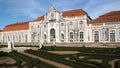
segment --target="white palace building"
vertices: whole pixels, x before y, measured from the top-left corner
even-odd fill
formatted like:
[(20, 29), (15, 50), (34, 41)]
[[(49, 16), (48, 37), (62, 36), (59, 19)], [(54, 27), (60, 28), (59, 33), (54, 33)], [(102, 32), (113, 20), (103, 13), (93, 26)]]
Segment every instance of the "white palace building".
[(32, 21), (26, 22), (19, 22), (12, 24), (10, 24), (6, 26), (1, 30), (0, 31), (0, 42), (2, 43), (6, 43), (10, 41), (12, 41), (15, 43), (37, 43), (41, 42), (46, 43), (53, 43), (51, 42), (60, 43), (92, 43), (96, 42), (101, 43), (120, 42), (120, 11), (111, 11), (105, 14), (104, 14), (93, 20), (90, 17), (84, 10), (80, 9), (78, 9), (66, 11), (61, 12), (57, 10), (53, 7), (51, 7), (49, 11), (45, 14), (43, 16), (39, 17), (36, 19)]

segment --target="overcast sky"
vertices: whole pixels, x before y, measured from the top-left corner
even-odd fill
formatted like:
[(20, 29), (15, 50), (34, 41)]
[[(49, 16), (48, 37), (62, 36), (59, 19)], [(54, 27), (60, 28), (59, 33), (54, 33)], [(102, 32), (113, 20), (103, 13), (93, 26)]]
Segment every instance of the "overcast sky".
[(0, 0), (0, 29), (3, 29), (6, 25), (18, 22), (29, 21), (33, 20), (40, 16), (44, 14), (49, 10), (51, 6), (55, 7), (57, 10), (62, 11), (77, 9), (82, 9), (86, 11), (92, 19), (97, 18), (98, 16), (110, 11), (120, 10), (120, 0)]

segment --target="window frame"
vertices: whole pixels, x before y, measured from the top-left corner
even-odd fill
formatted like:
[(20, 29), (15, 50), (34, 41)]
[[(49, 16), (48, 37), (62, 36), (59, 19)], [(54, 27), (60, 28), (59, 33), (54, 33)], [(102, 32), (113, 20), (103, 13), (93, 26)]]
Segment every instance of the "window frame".
[(83, 21), (79, 21), (79, 27), (82, 28), (83, 28)]

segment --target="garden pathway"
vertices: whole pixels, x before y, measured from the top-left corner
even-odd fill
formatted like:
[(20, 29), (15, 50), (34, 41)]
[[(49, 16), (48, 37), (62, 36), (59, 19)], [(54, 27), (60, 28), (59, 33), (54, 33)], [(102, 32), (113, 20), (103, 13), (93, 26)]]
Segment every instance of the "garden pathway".
[(38, 58), (40, 61), (48, 63), (55, 66), (59, 68), (73, 68), (71, 67), (66, 65), (53, 61), (40, 57), (30, 54), (26, 53), (22, 51), (20, 53), (30, 56), (34, 58)]
[(58, 54), (64, 55), (65, 54), (77, 54), (81, 52), (77, 51), (49, 51), (47, 52)]

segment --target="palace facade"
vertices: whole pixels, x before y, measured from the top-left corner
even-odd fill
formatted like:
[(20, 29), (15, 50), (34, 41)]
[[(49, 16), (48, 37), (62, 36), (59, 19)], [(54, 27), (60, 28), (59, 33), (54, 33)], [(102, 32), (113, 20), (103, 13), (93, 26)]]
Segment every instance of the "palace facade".
[(49, 43), (53, 42), (60, 43), (68, 43), (72, 42), (77, 43), (86, 42), (84, 43), (95, 42), (120, 42), (120, 11), (112, 11), (102, 15), (97, 18), (93, 20), (90, 17), (84, 10), (80, 9), (78, 9), (66, 11), (61, 12), (57, 10), (53, 7), (51, 7), (49, 11), (45, 14), (43, 16), (39, 17), (36, 19), (32, 21), (24, 22), (19, 22), (12, 24), (10, 24), (4, 27), (0, 32), (0, 39), (1, 43), (6, 43), (10, 41), (12, 42), (19, 43), (25, 43), (38, 42)]

